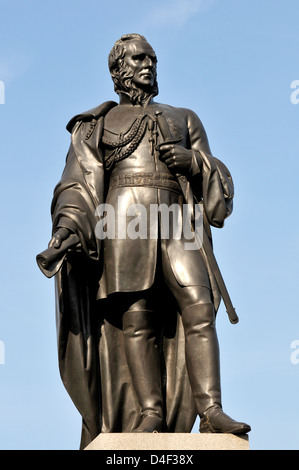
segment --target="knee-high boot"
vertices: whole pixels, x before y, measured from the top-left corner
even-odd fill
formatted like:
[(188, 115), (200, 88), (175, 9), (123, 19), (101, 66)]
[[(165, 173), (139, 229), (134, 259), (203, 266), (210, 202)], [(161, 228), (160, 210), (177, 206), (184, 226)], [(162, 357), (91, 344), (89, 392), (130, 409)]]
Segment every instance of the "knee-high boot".
[(186, 364), (193, 394), (199, 416), (203, 416), (205, 410), (214, 405), (221, 405), (220, 368), (218, 340), (215, 325), (215, 317), (214, 308), (212, 303), (200, 304), (200, 303), (185, 308), (182, 313), (182, 317), (185, 333), (185, 344)]
[(158, 432), (162, 430), (163, 414), (163, 404), (161, 386), (160, 361), (154, 330), (152, 326), (152, 317), (153, 313), (150, 311), (131, 310), (126, 312), (123, 317), (123, 327), (125, 351), (127, 362), (131, 376), (134, 389), (141, 408), (141, 422), (135, 432)]
[(236, 421), (231, 418), (222, 411), (221, 395), (220, 372), (219, 347), (215, 324), (215, 313), (213, 303), (200, 304), (200, 303), (185, 308), (182, 313), (182, 319), (185, 331), (185, 340), (186, 364), (194, 399), (200, 419), (200, 432), (217, 432), (238, 434), (242, 434), (250, 431), (250, 426), (245, 423)]

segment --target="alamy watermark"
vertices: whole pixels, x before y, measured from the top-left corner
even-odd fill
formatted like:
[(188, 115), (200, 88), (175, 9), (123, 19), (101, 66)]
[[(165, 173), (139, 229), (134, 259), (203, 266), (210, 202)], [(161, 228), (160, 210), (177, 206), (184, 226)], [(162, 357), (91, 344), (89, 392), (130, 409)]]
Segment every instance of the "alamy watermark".
[(299, 364), (299, 340), (297, 339), (292, 341), (290, 346), (293, 351), (290, 356), (290, 360), (293, 365), (295, 365)]
[(0, 80), (0, 104), (5, 104), (5, 86), (4, 82)]
[(291, 93), (290, 98), (292, 104), (298, 104), (299, 102), (299, 80), (293, 80), (291, 83), (290, 88), (295, 90)]
[(3, 341), (0, 341), (0, 365), (6, 364), (5, 363), (5, 345)]
[(183, 240), (185, 250), (196, 250), (201, 248), (203, 236), (203, 209), (201, 204), (196, 204), (192, 206), (189, 204), (179, 204), (175, 203), (168, 205), (164, 203), (158, 204), (150, 204), (146, 206), (139, 203), (127, 204), (126, 196), (119, 196), (115, 207), (108, 203), (100, 204), (96, 210), (96, 215), (99, 219), (94, 230), (98, 239), (117, 239), (119, 240), (128, 238), (133, 240), (138, 239), (168, 239)]

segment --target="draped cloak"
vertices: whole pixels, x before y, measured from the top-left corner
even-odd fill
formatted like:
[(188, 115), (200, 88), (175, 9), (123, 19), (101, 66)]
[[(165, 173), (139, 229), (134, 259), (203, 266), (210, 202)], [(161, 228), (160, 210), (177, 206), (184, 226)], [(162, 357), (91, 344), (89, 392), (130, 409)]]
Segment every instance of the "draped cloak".
[[(103, 129), (104, 116), (117, 102), (107, 102), (87, 112), (76, 116), (69, 123), (67, 128), (71, 135), (71, 143), (62, 177), (55, 189), (51, 209), (53, 224), (53, 233), (60, 227), (65, 227), (76, 232), (80, 240), (79, 246), (68, 251), (52, 271), (55, 275), (56, 310), (59, 369), (64, 386), (82, 417), (82, 428), (80, 448), (85, 448), (100, 432), (130, 432), (139, 425), (140, 408), (134, 393), (125, 357), (120, 313), (112, 310), (108, 299), (98, 299), (99, 282), (101, 278), (103, 261), (100, 240), (95, 236), (96, 216), (96, 207), (105, 201), (107, 186), (102, 150), (99, 145)], [(166, 422), (166, 432), (191, 432), (196, 416), (196, 412), (185, 364), (184, 334), (180, 316), (171, 300), (164, 291), (157, 303), (157, 330), (159, 334), (159, 347), (161, 362), (161, 376)], [(203, 202), (206, 229), (211, 240), (210, 226), (221, 228), (232, 211), (234, 190), (231, 175), (223, 163), (211, 155), (201, 151), (202, 166), (200, 180), (192, 189), (195, 196)], [(216, 313), (219, 307), (221, 297), (207, 259), (205, 258)]]

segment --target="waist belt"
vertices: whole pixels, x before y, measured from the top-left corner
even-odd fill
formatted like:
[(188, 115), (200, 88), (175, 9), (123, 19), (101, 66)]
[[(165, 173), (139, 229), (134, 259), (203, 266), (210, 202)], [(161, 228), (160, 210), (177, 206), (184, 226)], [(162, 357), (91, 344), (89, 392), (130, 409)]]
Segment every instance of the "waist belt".
[(150, 173), (135, 173), (131, 174), (125, 174), (114, 176), (110, 179), (110, 183), (109, 190), (122, 187), (152, 187), (158, 189), (164, 189), (168, 190), (173, 191), (179, 194), (182, 194), (181, 188), (175, 177), (170, 174), (156, 173), (158, 174)]

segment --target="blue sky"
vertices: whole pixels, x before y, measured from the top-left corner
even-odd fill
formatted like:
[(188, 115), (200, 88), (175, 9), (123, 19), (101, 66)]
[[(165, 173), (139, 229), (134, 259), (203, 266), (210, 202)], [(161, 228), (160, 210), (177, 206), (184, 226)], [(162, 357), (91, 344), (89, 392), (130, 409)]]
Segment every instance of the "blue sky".
[(57, 363), (54, 288), (53, 281), (43, 277), (35, 262), (35, 255), (46, 247), (51, 233), (50, 206), (53, 189), (61, 176), (70, 140), (65, 125), (73, 115), (116, 97), (107, 66), (108, 53), (116, 39), (127, 32), (138, 32), (146, 36), (158, 55), (159, 102), (194, 109), (206, 127), (213, 154), (224, 161), (233, 175), (236, 191), (234, 211), (222, 230), (213, 230), (215, 252), (240, 319), (239, 325), (230, 325), (222, 304), (217, 320), (221, 354), (223, 405), (226, 412), (251, 424), (250, 445), (251, 449), (299, 449), (299, 360), (298, 281), (298, 158), (299, 94), (290, 86), (299, 76), (298, 0), (200, 0), (166, 0), (111, 2), (96, 0), (0, 0), (0, 82), (5, 89), (0, 108), (1, 133), (0, 148), (2, 174), (1, 191), (1, 236), (0, 397), (0, 449), (79, 449), (81, 419), (60, 382)]

